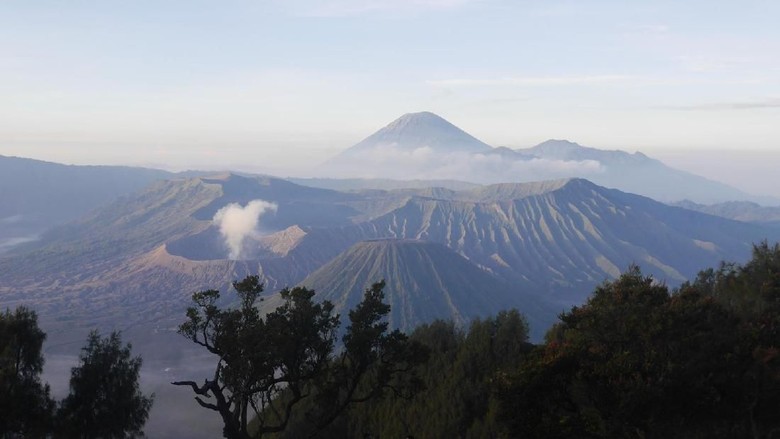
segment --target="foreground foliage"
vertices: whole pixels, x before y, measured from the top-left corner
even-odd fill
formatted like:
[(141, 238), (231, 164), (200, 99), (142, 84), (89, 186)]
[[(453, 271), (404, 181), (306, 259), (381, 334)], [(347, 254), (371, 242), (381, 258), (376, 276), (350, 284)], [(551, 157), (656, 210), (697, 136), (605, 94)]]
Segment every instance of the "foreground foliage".
[(73, 368), (70, 383), (70, 393), (62, 402), (57, 414), (59, 424), (57, 436), (65, 438), (119, 438), (140, 436), (152, 405), (153, 396), (146, 396), (140, 392), (138, 380), (142, 361), (140, 357), (131, 358), (131, 348), (129, 344), (122, 346), (120, 335), (116, 332), (102, 339), (97, 331), (92, 331), (88, 337), (87, 344), (82, 350), (79, 366)]
[(13, 311), (7, 310), (0, 315), (0, 437), (43, 437), (51, 429), (55, 404), (49, 394), (49, 385), (41, 382), (40, 377), (44, 361), (41, 349), (46, 335), (38, 326), (36, 312), (24, 307), (20, 307)]
[[(430, 350), (429, 360), (415, 368), (421, 380), (422, 390), (410, 398), (388, 398), (369, 402), (352, 408), (329, 428), (320, 433), (321, 437), (339, 438), (364, 436), (397, 438), (414, 437), (481, 438), (498, 436), (502, 430), (496, 418), (498, 402), (492, 390), (493, 377), (498, 371), (517, 365), (532, 347), (528, 342), (528, 328), (525, 319), (515, 310), (501, 312), (495, 317), (474, 321), (466, 331), (457, 328), (452, 322), (436, 321), (419, 327), (410, 335), (410, 339), (418, 342)], [(293, 428), (282, 437), (289, 438), (299, 437)]]
[(528, 359), (500, 378), (501, 418), (510, 436), (548, 438), (578, 437), (697, 438), (770, 437), (780, 431), (780, 308), (777, 303), (780, 296), (780, 248), (763, 245), (755, 247), (753, 259), (745, 266), (725, 265), (720, 269), (703, 272), (697, 281), (683, 286), (674, 295), (634, 267), (615, 281), (599, 286), (586, 304), (560, 316), (561, 322), (548, 333), (546, 341)]
[(180, 381), (172, 384), (190, 387), (196, 395), (196, 401), (203, 407), (219, 413), (224, 424), (223, 436), (230, 439), (245, 439), (285, 430), (293, 417), (294, 410), (302, 401), (309, 400), (305, 416), (299, 418), (298, 428), (304, 435), (313, 434), (329, 425), (351, 404), (379, 397), (388, 389), (400, 393), (409, 392), (413, 387), (412, 368), (426, 357), (423, 349), (398, 331), (388, 332), (388, 324), (382, 320), (391, 309), (383, 301), (383, 283), (377, 283), (366, 291), (363, 301), (349, 313), (349, 324), (342, 339), (343, 351), (336, 353), (335, 344), (339, 321), (330, 302), (314, 303), (314, 291), (300, 287), (282, 290), (281, 294), (284, 304), (263, 318), (255, 306), (263, 289), (256, 275), (233, 284), (240, 300), (238, 309), (220, 309), (217, 304), (220, 294), (214, 289), (193, 294), (194, 306), (188, 309), (187, 320), (180, 328), (180, 333), (217, 356), (217, 365), (213, 376), (200, 385), (193, 381)]
[(140, 393), (138, 382), (141, 363), (140, 357), (131, 358), (131, 345), (122, 346), (120, 334), (115, 332), (104, 339), (95, 331), (90, 334), (81, 355), (79, 365), (72, 369), (69, 394), (59, 405), (50, 397), (48, 384), (43, 384), (40, 379), (44, 361), (41, 350), (46, 334), (39, 328), (36, 313), (25, 307), (19, 307), (12, 313), (9, 309), (0, 315), (0, 438), (38, 438), (51, 437), (74, 438), (123, 438), (140, 436), (152, 404), (152, 398)]

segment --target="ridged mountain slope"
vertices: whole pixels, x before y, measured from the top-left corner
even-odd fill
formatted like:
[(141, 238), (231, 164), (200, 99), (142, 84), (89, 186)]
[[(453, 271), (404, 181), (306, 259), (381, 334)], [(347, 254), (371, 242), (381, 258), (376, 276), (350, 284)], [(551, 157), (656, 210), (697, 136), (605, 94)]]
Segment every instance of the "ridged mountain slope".
[[(208, 288), (226, 289), (230, 282), (250, 273), (261, 273), (270, 291), (297, 284), (360, 241), (389, 238), (433, 242), (446, 246), (484, 274), (491, 275), (521, 294), (537, 295), (563, 306), (581, 303), (595, 285), (636, 263), (659, 279), (674, 285), (723, 260), (747, 260), (753, 241), (780, 239), (780, 230), (742, 223), (670, 206), (643, 197), (604, 188), (580, 179), (524, 184), (503, 184), (463, 191), (424, 189), (348, 194), (302, 187), (270, 177), (254, 179), (229, 175), (158, 183), (139, 195), (125, 199), (61, 229), (42, 240), (39, 248), (0, 259), (0, 307), (33, 302), (45, 318), (55, 317), (83, 325), (106, 315), (135, 322), (177, 320), (193, 291)], [(230, 261), (211, 218), (218, 209), (231, 202), (245, 203), (256, 198), (279, 203), (279, 210), (262, 218), (266, 236), (252, 241), (258, 248), (247, 260)], [(367, 277), (354, 285), (375, 281)]]
[(424, 240), (443, 244), (469, 259), (473, 263), (524, 289), (551, 295), (568, 304), (580, 303), (596, 283), (617, 275), (635, 262), (647, 272), (673, 285), (692, 277), (701, 269), (717, 264), (722, 260), (743, 260), (749, 256), (752, 243), (765, 239), (780, 239), (780, 233), (776, 230), (729, 220), (665, 205), (644, 197), (603, 188), (581, 179), (574, 179), (535, 184), (499, 185), (458, 193), (454, 200), (411, 196), (404, 205), (375, 219), (345, 228), (312, 230), (293, 251), (305, 254), (311, 246), (321, 249), (344, 249), (358, 240), (380, 238)]
[(110, 166), (84, 166), (66, 165), (24, 158), (0, 156), (0, 253), (23, 242), (37, 239), (48, 228), (75, 220), (94, 209), (112, 202), (117, 198), (140, 190), (155, 181), (175, 177), (172, 173), (160, 170), (132, 167)]
[(332, 301), (343, 315), (361, 300), (365, 289), (372, 283), (384, 279), (386, 300), (391, 306), (389, 321), (391, 327), (409, 331), (421, 324), (437, 319), (449, 319), (463, 326), (475, 318), (491, 316), (504, 309), (517, 308), (528, 316), (536, 335), (540, 336), (552, 321), (551, 316), (557, 312), (542, 298), (516, 288), (474, 265), (465, 258), (444, 245), (430, 242), (391, 239), (359, 242), (307, 277), (301, 284), (316, 289), (318, 299)]

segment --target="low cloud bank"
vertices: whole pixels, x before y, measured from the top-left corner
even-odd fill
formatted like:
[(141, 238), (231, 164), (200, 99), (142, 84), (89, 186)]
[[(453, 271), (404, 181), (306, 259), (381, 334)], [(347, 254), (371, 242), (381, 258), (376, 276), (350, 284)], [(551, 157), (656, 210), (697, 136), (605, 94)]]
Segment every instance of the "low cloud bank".
[(339, 157), (329, 163), (321, 172), (321, 177), (341, 178), (441, 179), (452, 179), (484, 184), (534, 181), (573, 177), (573, 176), (587, 178), (606, 172), (604, 166), (596, 160), (573, 161), (542, 158), (508, 153), (457, 153), (441, 154), (428, 147), (422, 147), (411, 150), (388, 146), (372, 150), (357, 152)]

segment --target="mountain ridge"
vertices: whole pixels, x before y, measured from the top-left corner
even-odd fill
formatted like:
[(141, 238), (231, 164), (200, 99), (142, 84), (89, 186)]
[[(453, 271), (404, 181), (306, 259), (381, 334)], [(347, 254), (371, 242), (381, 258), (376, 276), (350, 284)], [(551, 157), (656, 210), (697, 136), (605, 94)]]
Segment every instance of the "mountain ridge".
[[(250, 178), (230, 175), (225, 178), (194, 178), (159, 182), (144, 192), (125, 198), (43, 238), (37, 248), (0, 259), (0, 305), (35, 303), (42, 319), (57, 330), (94, 322), (126, 321), (151, 328), (172, 328), (180, 318), (192, 292), (208, 288), (229, 289), (230, 283), (248, 274), (259, 274), (270, 292), (299, 283), (362, 240), (385, 239), (424, 241), (443, 246), (471, 265), (462, 271), (479, 270), (475, 277), (485, 275), (524, 294), (534, 295), (561, 308), (581, 303), (595, 285), (615, 277), (632, 263), (639, 263), (647, 273), (674, 286), (694, 276), (701, 269), (718, 264), (722, 260), (745, 261), (755, 241), (780, 239), (780, 230), (725, 219), (659, 203), (648, 198), (602, 187), (583, 179), (565, 179), (551, 182), (506, 184), (461, 191), (434, 188), (348, 193), (308, 188), (268, 177)], [(224, 240), (212, 219), (214, 211), (229, 203), (243, 204), (254, 199), (276, 202), (277, 211), (262, 217), (263, 233), (246, 242), (255, 248), (240, 260), (229, 259)], [(364, 279), (353, 283), (361, 288), (378, 279)], [(343, 272), (344, 282), (352, 274)]]
[[(706, 203), (739, 200), (746, 200), (780, 204), (780, 199), (752, 195), (723, 183), (670, 167), (660, 161), (640, 152), (629, 153), (621, 150), (603, 150), (582, 145), (566, 140), (551, 139), (529, 148), (512, 149), (505, 147), (494, 148), (432, 113), (424, 112), (403, 115), (357, 144), (327, 161), (320, 170), (321, 176), (345, 178), (363, 179), (420, 179), (459, 180), (482, 184), (536, 181), (564, 178), (585, 178), (603, 186), (643, 195), (665, 202), (674, 202), (685, 199)], [(413, 133), (406, 137), (406, 129), (411, 129)]]
[(307, 277), (300, 284), (321, 292), (318, 300), (330, 300), (341, 313), (351, 309), (361, 300), (364, 289), (374, 282), (385, 280), (386, 301), (391, 305), (390, 326), (408, 332), (421, 324), (437, 319), (451, 320), (462, 327), (475, 318), (486, 318), (501, 309), (518, 308), (531, 322), (535, 338), (539, 338), (552, 322), (548, 317), (554, 313), (552, 305), (523, 291), (513, 289), (510, 285), (475, 265), (446, 246), (438, 243), (407, 239), (375, 239), (358, 242)]

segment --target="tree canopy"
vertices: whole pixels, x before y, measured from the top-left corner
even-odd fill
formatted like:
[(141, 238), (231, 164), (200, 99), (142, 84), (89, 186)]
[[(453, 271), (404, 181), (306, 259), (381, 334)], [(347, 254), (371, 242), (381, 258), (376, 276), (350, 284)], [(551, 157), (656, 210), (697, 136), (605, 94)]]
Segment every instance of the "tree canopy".
[[(374, 400), (351, 408), (335, 423), (323, 432), (323, 437), (363, 437), (366, 433), (376, 437), (424, 437), (471, 438), (498, 437), (502, 430), (497, 418), (498, 401), (492, 389), (494, 376), (502, 370), (518, 365), (533, 346), (528, 341), (528, 329), (526, 321), (517, 310), (507, 310), (495, 316), (473, 321), (467, 329), (457, 328), (454, 323), (439, 320), (418, 327), (409, 337), (427, 348), (430, 353), (428, 361), (415, 367), (421, 382), (421, 390), (410, 398), (387, 398)], [(291, 439), (297, 437), (293, 431), (283, 436)]]
[(5, 437), (43, 437), (50, 430), (55, 402), (49, 397), (49, 386), (41, 382), (40, 377), (44, 362), (41, 350), (46, 335), (38, 326), (37, 316), (35, 312), (25, 307), (20, 307), (13, 311), (7, 310), (0, 314), (0, 436)]
[(138, 379), (143, 360), (139, 357), (131, 357), (131, 344), (123, 346), (119, 332), (113, 332), (103, 339), (97, 331), (92, 331), (88, 337), (86, 346), (82, 348), (79, 365), (72, 369), (70, 381), (70, 394), (62, 401), (58, 414), (58, 426), (56, 436), (70, 438), (122, 438), (142, 435), (142, 429), (148, 417), (153, 400), (153, 395), (147, 396), (140, 391)]
[(223, 309), (216, 305), (221, 293), (213, 289), (193, 294), (194, 305), (187, 310), (187, 321), (180, 326), (179, 332), (218, 357), (213, 377), (207, 378), (201, 386), (193, 381), (177, 381), (175, 385), (189, 386), (196, 395), (196, 400), (202, 407), (218, 412), (224, 424), (223, 435), (230, 439), (245, 439), (285, 430), (294, 414), (294, 408), (302, 401), (308, 399), (317, 403), (309, 406), (298, 427), (314, 433), (328, 425), (351, 404), (380, 396), (387, 389), (403, 392), (409, 390), (407, 374), (424, 356), (423, 350), (398, 331), (389, 331), (383, 319), (389, 311), (389, 306), (383, 303), (383, 282), (377, 283), (367, 290), (363, 301), (349, 313), (349, 324), (342, 339), (344, 348), (336, 352), (336, 339), (340, 321), (329, 301), (314, 303), (314, 290), (301, 287), (281, 290), (282, 305), (263, 317), (255, 306), (263, 289), (258, 276), (250, 276), (232, 284), (239, 297), (239, 306), (234, 309)]
[(759, 314), (747, 319), (712, 293), (712, 284), (699, 282), (685, 285), (672, 295), (667, 287), (643, 275), (636, 266), (617, 279), (598, 287), (586, 304), (561, 315), (559, 324), (550, 330), (545, 343), (537, 348), (531, 356), (501, 378), (498, 388), (502, 403), (501, 417), (511, 436), (534, 437), (643, 437), (694, 438), (769, 437), (780, 425), (780, 368), (777, 359), (777, 315)]
[(16, 438), (20, 437), (31, 438), (58, 437), (69, 438), (122, 438), (142, 435), (142, 430), (152, 404), (152, 398), (140, 393), (138, 381), (141, 361), (139, 357), (131, 358), (131, 345), (122, 346), (119, 333), (113, 333), (103, 340), (95, 330), (89, 336), (80, 358), (80, 364), (72, 370), (69, 395), (61, 402), (56, 412), (57, 404), (50, 396), (49, 386), (40, 381), (44, 360), (41, 350), (46, 334), (39, 328), (36, 313), (24, 306), (12, 311), (8, 310), (0, 315), (0, 437)]

